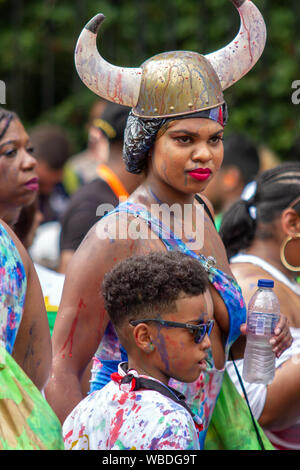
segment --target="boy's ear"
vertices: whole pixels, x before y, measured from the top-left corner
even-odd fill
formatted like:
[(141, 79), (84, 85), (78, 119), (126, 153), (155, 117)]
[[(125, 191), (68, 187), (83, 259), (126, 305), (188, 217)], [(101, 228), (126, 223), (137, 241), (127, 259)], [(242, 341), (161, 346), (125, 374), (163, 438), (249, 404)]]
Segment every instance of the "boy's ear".
[(133, 334), (136, 345), (139, 349), (146, 353), (150, 353), (154, 350), (154, 346), (151, 339), (151, 334), (149, 325), (145, 323), (139, 323), (134, 329), (134, 330)]

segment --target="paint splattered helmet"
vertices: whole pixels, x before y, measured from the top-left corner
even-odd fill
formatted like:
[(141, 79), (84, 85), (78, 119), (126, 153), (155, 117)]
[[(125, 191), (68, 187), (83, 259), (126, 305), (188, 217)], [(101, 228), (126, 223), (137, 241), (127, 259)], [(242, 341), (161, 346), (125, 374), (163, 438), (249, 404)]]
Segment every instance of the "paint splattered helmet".
[(137, 116), (149, 119), (185, 115), (221, 106), (224, 102), (223, 91), (243, 77), (255, 64), (263, 52), (266, 40), (266, 28), (262, 15), (251, 0), (230, 0), (239, 11), (241, 22), (240, 30), (232, 42), (220, 50), (204, 56), (195, 52), (185, 51), (175, 51), (159, 54), (147, 60), (139, 68), (121, 67), (115, 66), (104, 60), (99, 53), (96, 45), (97, 33), (104, 18), (102, 14), (97, 15), (89, 21), (79, 36), (75, 52), (75, 62), (78, 73), (85, 85), (98, 95), (106, 99), (132, 108), (132, 113)]

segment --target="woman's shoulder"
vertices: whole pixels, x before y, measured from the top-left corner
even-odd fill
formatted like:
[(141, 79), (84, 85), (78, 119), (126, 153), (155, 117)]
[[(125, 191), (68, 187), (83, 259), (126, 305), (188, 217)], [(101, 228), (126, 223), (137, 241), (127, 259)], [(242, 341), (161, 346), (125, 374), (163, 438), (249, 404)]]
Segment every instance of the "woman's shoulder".
[(252, 264), (243, 262), (229, 264), (236, 279), (242, 290), (244, 297), (247, 303), (256, 290), (257, 288), (257, 283), (259, 279), (268, 279), (274, 281), (274, 291), (279, 299), (282, 310), (287, 310), (291, 313), (287, 317), (293, 316), (294, 307), (296, 307), (298, 312), (300, 301), (300, 296), (294, 293), (289, 287), (266, 271), (262, 267)]
[(104, 217), (100, 220), (91, 228), (78, 248), (72, 258), (72, 265), (75, 261), (80, 264), (84, 262), (86, 268), (95, 266), (97, 270), (104, 268), (106, 273), (107, 268), (124, 259), (134, 255), (142, 255), (153, 251), (157, 251), (161, 250), (161, 243), (158, 237), (154, 237), (151, 231), (145, 221), (139, 219), (132, 214), (128, 214), (124, 212), (114, 212)]
[(240, 263), (231, 263), (230, 266), (232, 272), (239, 285), (241, 288), (244, 299), (247, 305), (257, 288), (257, 282), (259, 278), (268, 279), (272, 280), (272, 276), (261, 268), (259, 266), (253, 265), (249, 263), (242, 262)]

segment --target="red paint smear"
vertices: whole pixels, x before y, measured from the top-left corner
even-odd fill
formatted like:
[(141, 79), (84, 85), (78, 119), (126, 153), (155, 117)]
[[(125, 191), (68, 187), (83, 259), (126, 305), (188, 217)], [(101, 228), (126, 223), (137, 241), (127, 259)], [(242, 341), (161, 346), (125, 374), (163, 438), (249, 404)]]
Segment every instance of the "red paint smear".
[(123, 409), (121, 409), (116, 413), (115, 420), (115, 425), (113, 428), (113, 422), (112, 425), (112, 429), (110, 439), (110, 446), (113, 447), (113, 446), (116, 441), (120, 431), (120, 429), (124, 421), (123, 418)]
[(253, 56), (251, 48), (251, 44), (250, 43), (251, 41), (250, 32), (247, 28), (243, 17), (242, 13), (240, 12), (241, 19), (246, 32), (247, 32), (249, 46), (249, 50), (251, 61), (252, 63), (253, 61)]
[(118, 401), (120, 404), (121, 405), (123, 405), (126, 401), (128, 399), (128, 395), (127, 393), (123, 393)]
[(133, 408), (132, 406), (132, 411), (134, 411), (137, 407), (138, 406), (137, 403), (134, 403)]
[(70, 436), (71, 438), (72, 433), (73, 435), (73, 430), (71, 430), (65, 435), (64, 440), (65, 442)]
[(141, 406), (138, 406), (136, 410), (135, 409), (135, 413), (139, 413), (138, 412), (141, 408)]
[(171, 77), (173, 66), (171, 66), (168, 71), (168, 79), (167, 77), (166, 83), (161, 100), (161, 104), (160, 111), (161, 113), (164, 108), (164, 102), (166, 93), (169, 87), (169, 85), (171, 81)]
[[(78, 308), (76, 314), (75, 318), (72, 323), (69, 335), (68, 335), (67, 339), (64, 344), (60, 351), (61, 352), (65, 349), (69, 341), (70, 341), (69, 357), (72, 357), (72, 353), (73, 343), (74, 336), (78, 320), (80, 311), (82, 307), (86, 307), (82, 299), (80, 299)], [(65, 355), (62, 356), (65, 357)]]
[[(122, 406), (126, 401), (132, 399), (130, 400), (135, 400), (136, 398), (136, 394), (132, 392), (129, 393), (125, 392), (121, 395), (121, 396), (119, 400), (118, 401)], [(136, 407), (137, 405), (135, 402), (132, 409), (133, 411)]]
[(82, 437), (84, 434), (85, 429), (85, 425), (83, 423), (79, 431), (79, 437)]

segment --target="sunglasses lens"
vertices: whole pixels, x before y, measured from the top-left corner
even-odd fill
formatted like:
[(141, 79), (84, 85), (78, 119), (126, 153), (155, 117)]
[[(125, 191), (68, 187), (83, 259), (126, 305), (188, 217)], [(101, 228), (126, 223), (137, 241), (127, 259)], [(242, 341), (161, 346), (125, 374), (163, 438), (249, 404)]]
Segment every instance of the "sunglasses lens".
[(206, 327), (203, 325), (201, 328), (196, 331), (195, 330), (195, 334), (194, 339), (197, 344), (201, 343), (204, 338), (204, 337), (206, 333)]
[(206, 334), (209, 336), (212, 330), (214, 324), (213, 321), (208, 323), (200, 326), (202, 327), (196, 330), (198, 331), (195, 331), (195, 335), (194, 337), (195, 343), (199, 344), (200, 343), (202, 342)]

